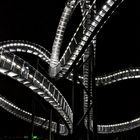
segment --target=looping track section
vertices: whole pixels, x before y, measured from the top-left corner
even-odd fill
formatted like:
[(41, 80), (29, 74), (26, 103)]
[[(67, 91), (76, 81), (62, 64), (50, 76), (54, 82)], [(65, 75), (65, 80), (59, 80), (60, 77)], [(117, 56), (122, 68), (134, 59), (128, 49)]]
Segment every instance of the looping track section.
[[(73, 118), (73, 114), (71, 108), (66, 100), (59, 91), (49, 80), (33, 67), (23, 60), (10, 52), (21, 52), (33, 54), (37, 56), (48, 64), (50, 64), (50, 76), (59, 78), (66, 77), (72, 70), (72, 66), (80, 59), (82, 59), (82, 56), (100, 30), (107, 21), (111, 15), (116, 9), (124, 0), (107, 0), (100, 10), (90, 22), (89, 26), (84, 26), (85, 22), (88, 20), (88, 16), (93, 13), (94, 7), (94, 3), (88, 6), (88, 10), (84, 13), (83, 1), (69, 0), (66, 4), (59, 23), (57, 30), (52, 49), (52, 55), (46, 49), (41, 46), (37, 44), (25, 41), (17, 40), (9, 41), (5, 41), (0, 43), (0, 72), (18, 81), (24, 85), (29, 88), (40, 96), (52, 106), (61, 116), (64, 120), (65, 124), (60, 124), (60, 134), (65, 135), (69, 134), (66, 124), (70, 130), (70, 133), (72, 133)], [(140, 78), (140, 68), (129, 68), (115, 72), (101, 76), (96, 77), (96, 86), (102, 86), (115, 83), (123, 80)], [(67, 47), (65, 51), (60, 60), (59, 59), (60, 48), (62, 43), (65, 30), (68, 22), (72, 14), (76, 7), (80, 2), (83, 18)], [(136, 128), (140, 126), (140, 117), (129, 121), (116, 124), (102, 125), (98, 125), (98, 133), (104, 134), (121, 132), (129, 130)], [(22, 119), (30, 123), (32, 114), (18, 107), (0, 95), (0, 106), (9, 112)], [(42, 125), (45, 119), (41, 117), (35, 116), (34, 125), (41, 126), (47, 129), (49, 124), (49, 121)], [(52, 122), (52, 131), (56, 133), (57, 129), (56, 122)], [(91, 130), (94, 128), (91, 124)], [(83, 80), (82, 76), (78, 77)], [(85, 1), (89, 3), (89, 0)], [(83, 25), (84, 27), (84, 33), (83, 30)]]
[[(90, 11), (94, 10), (94, 1), (92, 4), (90, 8), (83, 18), (72, 38), (66, 49), (66, 50), (58, 63), (55, 63), (55, 66), (52, 68), (50, 65), (52, 72), (50, 70), (50, 76), (53, 77), (57, 76), (61, 78), (68, 74), (70, 72), (73, 65), (78, 58), (79, 60), (81, 56), (84, 52), (92, 40), (100, 30), (107, 21), (111, 15), (118, 7), (123, 1), (124, 0), (107, 0), (107, 2), (103, 5), (101, 9), (96, 15), (94, 19), (91, 19), (91, 22), (89, 26), (87, 27), (85, 27), (85, 31), (83, 34), (83, 25), (85, 22)], [(59, 56), (59, 51), (56, 52), (58, 53), (54, 52), (54, 55), (52, 51), (52, 56), (55, 55)]]
[(0, 72), (18, 81), (24, 85), (29, 88), (40, 96), (46, 101), (55, 109), (56, 109), (69, 127), (72, 132), (72, 130), (73, 114), (70, 107), (65, 99), (56, 87), (46, 78), (39, 72), (28, 63), (23, 60), (15, 55), (14, 55), (11, 53), (5, 53), (2, 51), (1, 50), (0, 59)]

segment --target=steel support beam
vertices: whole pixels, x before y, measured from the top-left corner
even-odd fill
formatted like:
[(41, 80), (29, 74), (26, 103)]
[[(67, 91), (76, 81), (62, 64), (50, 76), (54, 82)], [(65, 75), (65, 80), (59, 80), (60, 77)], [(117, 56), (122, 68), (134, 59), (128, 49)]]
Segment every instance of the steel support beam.
[(72, 139), (75, 140), (75, 132), (76, 128), (75, 130), (76, 126), (75, 115), (76, 111), (75, 113), (75, 96), (76, 92), (77, 80), (77, 71), (76, 64), (73, 68), (73, 78), (72, 91), (72, 104), (73, 118), (73, 134)]
[(97, 98), (96, 94), (97, 96), (96, 91), (96, 85), (95, 81), (96, 73), (96, 55), (93, 55), (97, 53), (93, 51), (97, 51), (94, 49), (94, 44), (92, 44), (90, 52), (92, 55), (92, 59), (90, 61), (90, 65), (91, 79), (92, 83), (91, 81), (92, 93), (92, 95), (93, 99), (92, 97), (93, 109), (93, 140), (97, 140), (98, 139), (97, 136), (98, 138), (97, 133)]
[(60, 118), (58, 118), (57, 125), (57, 140), (60, 140), (60, 133), (59, 135), (60, 129), (60, 120), (61, 122)]
[(52, 129), (52, 109), (50, 109), (50, 113), (49, 124), (49, 140), (52, 140), (51, 127)]
[(32, 97), (32, 102), (31, 100), (32, 104), (32, 114), (31, 127), (31, 135), (29, 137), (30, 140), (32, 140), (32, 138), (34, 135), (34, 124), (35, 110), (35, 104), (34, 97)]

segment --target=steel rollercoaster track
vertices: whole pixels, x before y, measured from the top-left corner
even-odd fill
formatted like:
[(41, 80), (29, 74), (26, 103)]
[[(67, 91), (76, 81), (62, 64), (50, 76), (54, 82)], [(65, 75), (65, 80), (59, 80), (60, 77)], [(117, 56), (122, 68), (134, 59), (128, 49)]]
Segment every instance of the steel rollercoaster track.
[[(132, 69), (128, 68), (130, 69), (126, 69), (116, 72), (115, 72), (111, 74), (107, 74), (103, 76), (97, 77), (96, 78), (96, 85), (98, 86), (111, 84), (115, 82), (117, 82), (123, 80), (131, 79), (136, 78), (140, 78), (140, 68), (130, 68)], [(121, 131), (119, 132), (124, 131), (129, 128), (130, 129), (132, 129), (139, 126), (140, 125), (139, 123), (139, 119), (137, 119), (139, 118), (135, 119), (126, 123), (127, 122), (121, 123), (123, 124), (102, 125), (98, 125), (98, 129), (99, 133), (111, 133), (115, 132)], [(19, 117), (18, 112), (18, 109), (20, 108), (16, 108), (14, 104), (15, 109), (13, 112), (13, 107), (9, 101), (9, 104), (7, 100), (7, 102), (4, 104), (1, 106), (3, 107), (7, 110), (12, 113)], [(22, 112), (26, 114), (21, 116), (23, 117), (20, 117), (21, 118), (25, 120), (26, 120), (27, 115), (31, 120), (31, 115), (28, 114), (29, 113)], [(64, 130), (67, 132), (66, 130), (67, 130), (63, 125), (61, 126), (64, 128), (60, 129), (60, 135), (62, 132), (62, 135)], [(12, 72), (11, 74), (9, 70), (8, 72), (10, 73), (6, 73), (10, 76), (15, 76)], [(9, 105), (7, 106), (12, 106), (12, 108), (8, 107), (8, 110), (7, 107), (6, 103)], [(119, 127), (118, 126), (122, 128), (124, 129), (119, 129), (115, 128), (117, 127)], [(134, 126), (132, 127), (128, 127), (128, 125), (130, 122), (130, 126)], [(52, 128), (52, 130), (56, 131), (56, 128)], [(82, 80), (84, 78), (80, 76), (79, 76)], [(22, 81), (22, 79), (17, 79), (20, 81)], [(115, 129), (119, 131), (114, 131), (112, 130), (116, 130)], [(8, 46), (9, 48), (9, 45), (5, 45)], [(21, 108), (20, 111), (22, 111)], [(67, 133), (63, 133), (65, 134), (67, 134)], [(1, 100), (3, 101), (2, 98)], [(7, 61), (9, 61), (8, 59)], [(123, 128), (127, 128), (125, 129)], [(61, 131), (62, 129), (63, 131)], [(4, 73), (4, 70), (3, 71)], [(112, 131), (109, 131), (110, 130)]]
[[(7, 111), (12, 114), (21, 119), (30, 123), (31, 123), (32, 119), (32, 113), (26, 111), (18, 107), (14, 104), (5, 98), (1, 95), (0, 96), (0, 106)], [(45, 129), (48, 129), (49, 127), (49, 120), (47, 120), (44, 118), (37, 116), (35, 116), (34, 119), (34, 125), (41, 127)], [(68, 135), (68, 130), (65, 125), (61, 124), (58, 126), (60, 127), (59, 134), (64, 135)], [(51, 131), (56, 133), (57, 131), (57, 124), (56, 122), (52, 122), (51, 129)]]
[(4, 41), (0, 42), (0, 50), (4, 50), (6, 52), (22, 52), (32, 54), (37, 56), (46, 63), (49, 63), (50, 61), (50, 55), (51, 55), (49, 51), (48, 51), (42, 46), (38, 44), (23, 40), (7, 40), (9, 41)]
[[(52, 59), (51, 58), (50, 69), (51, 69), (50, 74), (50, 76), (55, 77), (55, 76), (62, 77), (67, 75), (71, 69), (76, 60), (79, 59), (86, 49), (89, 44), (90, 44), (92, 40), (103, 26), (107, 21), (110, 17), (112, 13), (116, 10), (123, 1), (124, 0), (107, 0), (107, 2), (103, 5), (101, 9), (96, 15), (94, 19), (91, 19), (91, 23), (87, 26), (89, 27), (85, 27), (85, 31), (83, 34), (83, 25), (85, 22), (87, 18), (89, 12), (94, 10), (94, 1), (90, 7), (89, 11), (86, 13), (73, 36), (65, 51), (60, 60), (58, 63), (55, 63), (57, 60), (58, 55), (59, 57), (59, 53), (60, 43), (58, 43), (59, 47), (55, 47), (56, 49), (56, 51), (55, 52), (53, 47), (52, 56), (54, 55), (57, 57)], [(55, 59), (55, 62), (53, 63), (53, 60)], [(52, 62), (53, 64), (53, 67), (51, 64)], [(80, 36), (82, 37), (79, 37)]]
[[(10, 52), (21, 52), (34, 54), (44, 61), (50, 65), (50, 76), (55, 78), (55, 76), (60, 78), (65, 77), (72, 71), (72, 67), (78, 59), (82, 59), (83, 55), (92, 42), (95, 37), (108, 19), (114, 11), (124, 0), (108, 0), (103, 6), (100, 11), (95, 15), (95, 5), (94, 1), (91, 6), (88, 1), (81, 1), (69, 0), (66, 4), (63, 12), (57, 29), (56, 36), (54, 41), (52, 51), (52, 55), (43, 47), (37, 44), (26, 41), (16, 40), (9, 41), (5, 41), (0, 43), (0, 72), (18, 81), (24, 85), (29, 88), (40, 96), (52, 106), (61, 116), (64, 120), (66, 124), (60, 124), (60, 135), (67, 135), (69, 132), (66, 126), (70, 129), (70, 133), (72, 133), (73, 114), (71, 109), (66, 100), (59, 91), (49, 80), (33, 67), (23, 60)], [(73, 36), (66, 50), (59, 61), (59, 55), (60, 49), (67, 23), (74, 10), (80, 2), (83, 17), (82, 21)], [(102, 86), (114, 83), (120, 81), (130, 79), (140, 78), (140, 68), (130, 68), (122, 70), (101, 76), (96, 77), (96, 86)], [(98, 125), (98, 133), (115, 133), (130, 130), (140, 126), (140, 117), (129, 121), (116, 124), (104, 125)], [(26, 121), (31, 122), (31, 118), (32, 114), (18, 107), (11, 102), (4, 98), (5, 97), (0, 96), (0, 106), (16, 116)], [(49, 120), (42, 126), (42, 123), (46, 120), (41, 117), (35, 116), (34, 125), (41, 126), (47, 130), (48, 126)], [(85, 22), (89, 20), (88, 17), (93, 14), (96, 16), (94, 18), (90, 18), (89, 26), (84, 26), (84, 33), (83, 30), (83, 26)], [(57, 132), (57, 126), (56, 122), (52, 122), (52, 131)], [(84, 4), (81, 2), (85, 2), (88, 8), (86, 9), (84, 8)], [(84, 81), (86, 77), (80, 76), (78, 77)], [(72, 75), (68, 78), (71, 79)], [(90, 129), (92, 130), (93, 125)], [(92, 118), (90, 121), (92, 122)]]
[[(127, 121), (122, 123), (106, 125), (98, 125), (98, 133), (104, 134), (113, 133), (121, 132), (133, 129), (139, 127), (140, 127), (140, 117), (129, 121)], [(24, 110), (23, 110), (12, 103), (6, 99), (2, 96), (0, 96), (0, 106), (17, 117), (19, 117), (19, 118), (24, 120), (28, 122), (31, 122), (32, 115), (31, 113)], [(49, 120), (47, 121), (44, 120), (46, 119), (41, 117), (35, 116), (34, 123), (34, 124), (38, 126), (42, 126), (44, 129), (48, 129)], [(60, 124), (60, 134), (65, 135), (67, 135), (68, 134), (68, 130), (66, 129), (65, 125)], [(52, 122), (52, 128), (51, 128), (53, 132), (56, 132), (57, 130), (57, 126), (56, 122)], [(45, 121), (46, 123), (43, 122)], [(140, 75), (139, 76), (140, 78)]]
[[(2, 53), (12, 52), (16, 52), (29, 53), (35, 55), (40, 58), (40, 59), (48, 64), (50, 64), (50, 54), (47, 50), (43, 48), (43, 52), (39, 51), (42, 47), (40, 49), (40, 47), (37, 43), (36, 45), (30, 42), (19, 40), (10, 40), (8, 41), (0, 42), (0, 50), (4, 52)], [(140, 78), (140, 68), (138, 67), (130, 67), (132, 68), (128, 68), (116, 71), (116, 72), (109, 73), (101, 76), (98, 76), (95, 78), (96, 82), (96, 86), (106, 85), (114, 83), (120, 81), (129, 79), (133, 79)], [(71, 81), (73, 76), (72, 72), (67, 78)], [(82, 82), (84, 78), (82, 75), (79, 75), (79, 80), (80, 78)], [(44, 51), (46, 52), (48, 53), (44, 53)]]
[[(52, 65), (50, 62), (50, 76), (55, 77), (63, 77), (68, 76), (68, 74), (72, 71), (73, 65), (75, 65), (78, 60), (82, 58), (81, 56), (83, 55), (85, 51), (91, 44), (100, 30), (107, 21), (111, 15), (120, 5), (123, 1), (124, 0), (119, 1), (115, 0), (108, 0), (103, 6), (99, 12), (97, 13), (93, 19), (91, 18), (89, 23), (88, 26), (84, 26), (85, 22), (88, 22), (88, 17), (94, 9), (94, 1), (92, 4), (88, 10), (88, 11), (83, 17), (82, 21), (74, 34), (66, 50), (62, 56), (60, 60), (59, 59), (59, 55), (61, 44), (62, 43), (58, 41), (59, 39), (57, 38), (55, 45), (52, 50), (52, 55), (51, 59)], [(123, 71), (119, 73), (116, 73), (113, 75), (106, 76), (98, 78), (97, 77), (96, 81), (100, 80), (102, 81), (101, 83), (108, 84), (129, 78), (138, 78), (137, 74), (134, 71), (140, 70), (136, 69), (138, 70), (133, 69), (133, 71), (131, 68), (129, 72), (129, 70)], [(116, 131), (117, 132), (116, 130), (111, 128), (111, 131), (114, 132)], [(84, 12), (82, 4), (81, 5), (82, 9), (82, 13)], [(117, 126), (117, 124), (115, 125), (109, 125), (112, 127)], [(122, 123), (122, 126), (128, 123)], [(102, 80), (107, 81), (108, 78), (108, 82), (104, 82)], [(133, 127), (129, 126), (128, 129), (130, 128), (131, 129)], [(64, 29), (63, 32), (64, 34), (65, 28), (62, 29)], [(84, 27), (84, 33), (83, 30), (83, 25)], [(119, 127), (121, 124), (118, 124)], [(59, 37), (59, 36), (60, 35), (56, 36)], [(118, 77), (118, 78), (115, 77), (119, 76)]]
[(29, 88), (40, 96), (46, 101), (55, 109), (56, 109), (65, 121), (68, 126), (69, 124), (69, 128), (73, 127), (72, 126), (73, 116), (71, 109), (66, 100), (55, 86), (45, 77), (38, 71), (22, 59), (11, 53), (7, 52), (1, 51), (0, 58), (0, 72), (18, 81), (24, 85)]

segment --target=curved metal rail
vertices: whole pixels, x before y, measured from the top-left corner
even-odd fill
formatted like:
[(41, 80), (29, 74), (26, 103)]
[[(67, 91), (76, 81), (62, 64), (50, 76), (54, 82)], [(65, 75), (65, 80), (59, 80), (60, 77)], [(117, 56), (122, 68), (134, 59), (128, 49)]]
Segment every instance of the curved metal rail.
[(10, 53), (5, 53), (2, 51), (1, 50), (0, 59), (0, 72), (18, 81), (28, 87), (33, 91), (35, 92), (51, 105), (52, 107), (58, 111), (61, 116), (65, 121), (72, 133), (72, 131), (73, 114), (70, 107), (65, 99), (56, 87), (46, 78), (39, 72), (28, 63), (18, 57), (17, 56)]
[[(2, 96), (0, 94), (0, 106), (7, 111), (12, 114), (21, 119), (30, 123), (31, 123), (32, 119), (32, 113), (26, 111), (18, 107), (14, 104)], [(34, 121), (34, 125), (41, 127), (45, 129), (48, 129), (49, 127), (49, 120), (47, 120), (44, 118), (37, 116), (35, 116)], [(62, 135), (68, 135), (68, 130), (65, 125), (61, 124), (59, 125), (60, 129), (59, 133)], [(52, 122), (52, 124), (51, 131), (56, 133), (57, 131), (57, 124), (56, 122)]]
[[(135, 128), (140, 127), (140, 117), (129, 121), (127, 121), (122, 123), (106, 125), (99, 125), (97, 126), (98, 130), (98, 133), (105, 134), (112, 133), (116, 133), (125, 131), (134, 129)], [(24, 120), (28, 122), (31, 122), (32, 115), (31, 113), (24, 110), (23, 110), (12, 103), (0, 95), (0, 106), (12, 114), (18, 117), (19, 118)], [(34, 124), (38, 126), (42, 126), (44, 129), (48, 129), (49, 121), (46, 121), (47, 120), (46, 119), (41, 117), (35, 116), (34, 123)], [(60, 134), (62, 135), (66, 135), (68, 134), (68, 130), (67, 129), (64, 125), (60, 124)], [(53, 132), (56, 132), (57, 130), (57, 126), (56, 122), (52, 122), (52, 128), (51, 128)], [(45, 120), (46, 122), (45, 124), (44, 122)]]
[[(49, 82), (48, 87), (50, 88), (45, 88), (44, 84), (45, 78), (37, 71), (27, 63), (21, 59), (18, 58), (14, 55), (10, 54), (5, 51), (6, 52), (1, 51), (0, 60), (0, 66), (5, 69), (0, 69), (0, 72), (9, 76), (19, 81), (36, 92), (42, 97), (46, 100), (57, 110), (67, 123), (68, 124), (70, 129), (71, 129), (72, 121), (72, 116), (70, 116), (71, 113), (67, 104), (64, 100), (62, 96), (56, 89), (53, 85), (53, 84)], [(90, 26), (86, 28), (86, 31), (80, 39), (78, 38), (79, 34), (81, 34), (82, 29), (81, 27), (87, 18), (88, 13), (86, 14), (68, 46), (64, 54), (60, 60), (58, 63), (58, 61), (54, 61), (55, 66), (55, 70), (51, 76), (55, 76), (58, 72), (59, 77), (60, 77), (64, 76), (73, 64), (79, 54), (83, 49), (82, 50), (83, 47), (89, 39), (91, 35), (95, 30), (103, 18), (113, 5), (115, 5), (114, 8), (119, 6), (118, 5), (124, 0), (108, 0), (102, 8), (100, 12), (96, 15), (95, 19), (92, 21)], [(96, 80), (96, 84), (97, 86), (110, 84), (123, 80), (135, 78), (140, 78), (140, 68), (125, 70), (115, 73), (97, 77)], [(126, 122), (118, 124), (104, 125), (98, 125), (98, 132), (101, 133), (113, 133), (120, 132), (132, 129), (140, 126), (140, 118), (139, 118)], [(68, 20), (72, 12), (73, 11), (69, 11), (73, 8), (73, 4), (77, 1), (70, 1), (69, 6), (68, 8), (68, 4), (66, 9), (64, 9), (64, 15), (62, 15), (63, 21), (60, 21), (59, 26), (61, 30), (57, 32), (54, 44), (55, 47), (61, 43), (63, 39), (62, 37)], [(8, 46), (3, 44), (3, 48), (7, 47), (11, 48), (8, 50), (14, 52), (13, 46), (15, 46), (19, 47), (20, 46), (24, 48), (16, 48), (17, 50), (15, 51), (19, 51), (31, 53), (31, 51), (35, 50), (33, 54), (37, 55), (41, 58), (46, 56), (47, 55), (42, 52), (46, 49), (41, 50), (37, 50), (34, 46), (33, 44), (20, 42), (22, 43), (16, 44), (9, 43), (10, 45)], [(59, 56), (59, 48), (54, 54)], [(42, 91), (42, 89), (46, 92), (48, 92), (48, 95), (44, 95), (46, 94)], [(49, 57), (47, 57), (46, 61), (48, 64)], [(57, 56), (52, 56), (51, 60), (52, 59), (53, 59)], [(91, 9), (92, 11), (93, 5), (92, 4), (90, 11)], [(24, 47), (28, 47), (27, 51)], [(58, 101), (60, 97), (61, 96), (60, 102)], [(60, 108), (55, 106), (60, 105)], [(38, 54), (34, 53), (36, 52), (40, 52)], [(98, 33), (99, 30), (94, 33)], [(21, 61), (23, 62), (21, 63), (17, 63)], [(0, 98), (1, 101), (4, 98)], [(32, 71), (32, 74), (29, 72)], [(54, 97), (57, 96), (57, 99)], [(27, 112), (25, 113), (29, 115)], [(114, 4), (117, 3), (116, 5)]]
[[(140, 78), (140, 69), (138, 68), (133, 68), (124, 70), (111, 74), (109, 74), (101, 77), (97, 77), (96, 80), (99, 82), (95, 84), (99, 85), (98, 86), (103, 84), (105, 85), (109, 84), (122, 80), (130, 79), (135, 78)], [(139, 123), (140, 119), (138, 118), (131, 121), (127, 122), (125, 122), (120, 124), (104, 125), (99, 125), (98, 128), (98, 132), (101, 133), (113, 133), (120, 132), (132, 129), (138, 127), (139, 127)], [(24, 84), (28, 84), (30, 83), (26, 82), (22, 79), (15, 74), (10, 71), (7, 72), (7, 70), (1, 69), (1, 73), (2, 72), (10, 76), (14, 76), (13, 77), (15, 80), (15, 76), (21, 83), (21, 81), (23, 82), (24, 81)], [(6, 54), (8, 53), (1, 53), (1, 57), (0, 58), (1, 64), (3, 64), (3, 66), (8, 67), (6, 66), (9, 62), (9, 58), (8, 60), (9, 57), (3, 57), (8, 55)], [(14, 63), (16, 59), (14, 61), (10, 61), (14, 64)], [(13, 55), (14, 57), (16, 56), (14, 55)], [(12, 70), (14, 68), (13, 66)], [(5, 62), (7, 61), (8, 63)], [(10, 67), (12, 66), (11, 64)], [(3, 63), (1, 62), (3, 61)], [(18, 65), (17, 67), (19, 67)], [(129, 125), (129, 129), (128, 127)]]
[(50, 65), (50, 69), (49, 72), (51, 77), (55, 77), (53, 76), (56, 75), (56, 69), (55, 69), (59, 61), (59, 58), (60, 50), (64, 36), (64, 35), (66, 28), (67, 25), (70, 18), (72, 14), (79, 2), (78, 0), (67, 0), (67, 2), (66, 3), (60, 19), (60, 21), (58, 25), (55, 38), (53, 43), (52, 50)]
[[(103, 86), (115, 83), (121, 81), (131, 79), (140, 79), (140, 68), (136, 67), (138, 68), (131, 68), (120, 70), (119, 71), (108, 74), (102, 76), (96, 77), (96, 86)], [(105, 133), (113, 133), (125, 131), (133, 129), (140, 126), (138, 122), (140, 121), (140, 118), (138, 118), (127, 122), (125, 122), (118, 124), (111, 124), (104, 127), (109, 127), (107, 128)], [(92, 130), (93, 128), (93, 126), (91, 126), (92, 123), (90, 123), (90, 129)], [(92, 119), (89, 121), (92, 122)]]
[(140, 78), (140, 68), (138, 67), (134, 68), (131, 68), (120, 70), (119, 71), (108, 74), (101, 76), (97, 77), (96, 80), (96, 85), (99, 86), (103, 85), (107, 85), (115, 83), (119, 81), (130, 79), (135, 79)]
[(45, 62), (49, 64), (50, 62), (50, 52), (48, 51), (43, 47), (42, 46), (35, 43), (32, 43), (28, 41), (20, 40), (10, 40), (6, 41), (0, 42), (0, 50), (3, 50), (5, 52), (18, 52), (29, 53), (37, 56)]
[[(50, 53), (44, 48), (37, 44), (32, 43), (27, 41), (17, 40), (10, 40), (8, 41), (0, 42), (0, 50), (4, 52), (2, 53), (9, 52), (18, 52), (16, 51), (27, 53), (31, 53), (38, 56), (39, 57), (45, 62), (49, 63), (50, 59), (49, 60)], [(111, 84), (116, 82), (119, 81), (128, 79), (139, 78), (140, 74), (140, 68), (138, 67), (134, 68), (129, 68), (117, 71), (118, 72), (113, 72), (105, 75), (99, 76), (96, 77), (96, 86), (105, 85)], [(70, 80), (72, 80), (72, 74), (67, 78)], [(81, 76), (78, 77), (82, 80), (83, 80), (83, 77)], [(44, 53), (45, 52), (47, 53)]]
[[(96, 86), (103, 86), (115, 83), (123, 80), (134, 79), (139, 79), (140, 77), (140, 67), (130, 67), (132, 68), (127, 68), (120, 70), (119, 70), (115, 72), (110, 73), (100, 76), (96, 76), (95, 80), (96, 82)], [(72, 81), (73, 74), (70, 74), (69, 77), (67, 77), (68, 80)], [(83, 76), (78, 76), (78, 77), (81, 81), (82, 83), (83, 79)], [(77, 85), (79, 83), (78, 81)]]
[[(86, 30), (84, 34), (81, 36), (82, 31), (83, 33), (83, 24), (87, 18), (88, 12), (86, 14), (76, 31), (69, 44), (66, 50), (54, 70), (56, 71), (49, 74), (53, 77), (56, 77), (54, 76), (58, 75), (58, 77), (63, 77), (70, 69), (74, 63), (77, 58), (77, 57), (81, 52), (87, 48), (84, 47), (86, 43), (92, 41), (91, 34), (95, 33), (94, 34), (93, 38), (99, 31), (99, 28), (97, 31), (97, 27), (99, 27), (99, 23), (104, 22), (100, 26), (101, 29), (103, 25), (107, 20), (111, 16), (106, 14), (109, 12), (111, 12), (113, 13), (116, 8), (125, 0), (107, 0), (107, 1), (103, 6), (101, 9), (96, 15), (95, 19), (91, 21), (91, 24), (84, 30)], [(94, 2), (91, 6), (89, 11), (92, 11), (94, 7), (93, 8)], [(108, 18), (103, 22), (105, 15), (107, 15), (107, 16)], [(81, 37), (78, 36), (80, 35)]]
[[(16, 51), (27, 53), (31, 53), (38, 56), (39, 57), (45, 62), (49, 63), (50, 61), (50, 57), (49, 59), (50, 54), (46, 49), (37, 44), (26, 41), (18, 40), (10, 40), (8, 41), (0, 42), (0, 50), (4, 52), (18, 52)], [(110, 73), (108, 74), (96, 77), (96, 85), (98, 86), (102, 85), (106, 85), (117, 82), (118, 81), (124, 80), (126, 79), (139, 78), (140, 69), (138, 67), (136, 68), (129, 68), (121, 70), (117, 71), (119, 72), (113, 72), (111, 75)], [(70, 81), (72, 79), (72, 75), (71, 75), (68, 77)], [(83, 80), (83, 77), (81, 76), (78, 77)]]
[[(0, 42), (0, 50), (4, 52), (18, 52), (31, 53), (38, 56), (39, 57), (45, 62), (49, 63), (50, 61), (50, 57), (49, 59), (50, 54), (46, 49), (37, 44), (26, 41), (20, 40), (8, 40), (10, 41), (6, 41)], [(140, 69), (138, 67), (136, 68), (129, 68), (117, 71), (118, 72), (114, 72), (111, 74), (106, 74), (101, 76), (97, 76), (96, 79), (96, 86), (105, 85), (106, 85), (117, 82), (118, 81), (124, 80), (126, 79), (139, 78)], [(71, 75), (73, 74), (69, 75), (68, 79), (71, 80), (73, 75)], [(83, 77), (81, 76), (79, 76), (79, 79), (83, 80)], [(44, 53), (45, 52), (47, 53)]]

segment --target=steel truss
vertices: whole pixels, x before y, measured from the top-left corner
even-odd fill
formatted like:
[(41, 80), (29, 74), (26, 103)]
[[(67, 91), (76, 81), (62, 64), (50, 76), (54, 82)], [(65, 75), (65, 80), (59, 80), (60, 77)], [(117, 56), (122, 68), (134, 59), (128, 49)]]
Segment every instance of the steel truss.
[[(96, 77), (96, 60), (96, 45), (93, 41), (98, 33), (110, 16), (116, 9), (124, 0), (107, 0), (99, 12), (90, 20), (89, 16), (95, 13), (94, 1), (91, 5), (89, 0), (82, 1), (74, 0), (68, 0), (65, 6), (57, 31), (55, 40), (53, 46), (53, 51), (52, 55), (45, 49), (41, 46), (36, 44), (25, 41), (8, 41), (0, 43), (0, 72), (18, 81), (26, 86), (43, 98), (46, 101), (60, 114), (63, 119), (65, 123), (61, 124), (59, 119), (57, 123), (52, 121), (52, 116), (53, 114), (51, 109), (49, 120), (34, 115), (34, 111), (31, 113), (23, 110), (4, 98), (5, 97), (0, 96), (0, 106), (16, 116), (28, 122), (32, 123), (32, 128), (34, 124), (38, 126), (44, 127), (45, 129), (49, 129), (49, 136), (50, 140), (51, 140), (51, 131), (56, 132), (59, 136), (59, 134), (64, 135), (72, 134), (73, 139), (77, 131), (77, 128), (84, 120), (85, 126), (87, 129), (87, 140), (92, 139), (96, 140), (99, 132), (100, 133), (104, 134), (121, 132), (129, 130), (136, 128), (140, 126), (140, 117), (126, 122), (116, 124), (104, 125), (97, 125), (96, 100), (96, 86), (102, 86), (114, 83), (123, 80), (131, 79), (136, 78), (140, 78), (140, 68), (133, 68), (125, 69), (121, 71)], [(50, 64), (50, 76), (57, 78), (66, 78), (73, 70), (73, 76), (72, 108), (72, 112), (69, 105), (66, 100), (55, 86), (44, 76), (38, 71), (26, 62), (15, 55), (14, 55), (9, 52), (15, 52), (17, 51), (22, 52), (31, 53), (37, 56), (48, 64)], [(79, 3), (80, 3), (83, 19), (72, 38), (68, 46), (61, 59), (59, 61), (59, 49), (61, 45), (63, 38), (64, 32), (68, 21), (74, 10)], [(84, 114), (78, 122), (75, 121), (75, 94), (77, 82), (78, 81), (83, 89), (87, 96), (87, 108), (84, 113)], [(87, 79), (87, 87), (83, 82), (86, 78), (78, 75), (78, 69), (83, 66), (87, 65), (88, 72)], [(88, 53), (88, 57), (84, 61), (82, 65), (78, 65), (79, 61), (83, 58), (83, 55), (86, 55), (86, 51)], [(54, 60), (51, 63), (50, 60)], [(87, 27), (87, 22), (89, 24)]]

